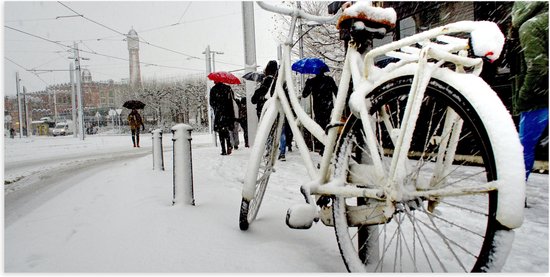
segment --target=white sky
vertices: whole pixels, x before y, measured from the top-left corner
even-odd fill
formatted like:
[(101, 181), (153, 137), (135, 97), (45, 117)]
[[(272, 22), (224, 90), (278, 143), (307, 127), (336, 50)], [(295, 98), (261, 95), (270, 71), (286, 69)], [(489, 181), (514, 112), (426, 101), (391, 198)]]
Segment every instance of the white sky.
[[(81, 66), (90, 70), (94, 81), (109, 80), (119, 81), (129, 76), (128, 62), (121, 59), (128, 59), (127, 43), (120, 33), (127, 34), (132, 27), (138, 32), (140, 39), (158, 47), (140, 43), (140, 61), (162, 66), (141, 65), (141, 73), (142, 79), (154, 78), (158, 79), (178, 77), (188, 74), (204, 74), (206, 65), (203, 52), (208, 45), (215, 51), (223, 52), (225, 54), (215, 56), (215, 69), (228, 71), (244, 67), (243, 35), (241, 9), (241, 1), (129, 1), (112, 2), (102, 1), (74, 1), (62, 3), (85, 17), (74, 17), (75, 13), (56, 1), (12, 1), (3, 3), (4, 74), (4, 95), (15, 95), (15, 72), (18, 71), (22, 80), (20, 86), (25, 86), (28, 92), (43, 90), (48, 85), (69, 82), (69, 71), (48, 72), (39, 74), (40, 78), (25, 69), (41, 69), (68, 70), (72, 53), (71, 49), (43, 39), (54, 41), (71, 47), (75, 41), (79, 43), (79, 48), (89, 53), (81, 52), (81, 56), (90, 59), (82, 61)], [(274, 28), (271, 14), (254, 5), (255, 13), (255, 20), (257, 64), (262, 67), (271, 59), (276, 59), (277, 51), (277, 43), (272, 32)], [(38, 38), (10, 29), (10, 27), (43, 38)], [(92, 54), (94, 52), (100, 53), (109, 57)]]

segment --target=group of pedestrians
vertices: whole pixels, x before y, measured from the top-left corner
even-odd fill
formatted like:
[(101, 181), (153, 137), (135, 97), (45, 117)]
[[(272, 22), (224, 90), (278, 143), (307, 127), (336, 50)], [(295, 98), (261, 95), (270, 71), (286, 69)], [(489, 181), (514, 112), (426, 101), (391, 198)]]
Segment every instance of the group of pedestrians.
[[(235, 99), (232, 89), (227, 85), (220, 82), (216, 82), (210, 91), (210, 104), (214, 112), (214, 131), (218, 132), (220, 139), (222, 155), (229, 155), (238, 144), (238, 124), (233, 125), (235, 121), (240, 125), (244, 132), (245, 140), (245, 146), (248, 147), (248, 142), (246, 116), (246, 98)], [(314, 119), (323, 129), (329, 124), (330, 116), (333, 106), (333, 100), (337, 92), (337, 87), (333, 77), (323, 75), (327, 71), (322, 71), (306, 82), (304, 89), (302, 93), (302, 97), (307, 97), (312, 94)], [(278, 65), (276, 61), (272, 60), (267, 63), (264, 71), (264, 75), (263, 79), (254, 93), (251, 99), (251, 103), (256, 105), (256, 113), (259, 121), (263, 107), (268, 98), (267, 94), (273, 95), (278, 72)], [(292, 151), (293, 132), (285, 118), (279, 144), (279, 160), (286, 161), (286, 151)], [(317, 141), (318, 149), (322, 150), (319, 154), (323, 155), (323, 146)], [(286, 83), (282, 85), (287, 96), (288, 94)], [(238, 109), (236, 114), (234, 106), (235, 102)]]
[(234, 149), (238, 149), (239, 141), (239, 124), (244, 131), (245, 147), (249, 147), (248, 140), (246, 109), (246, 98), (236, 98), (234, 93), (230, 86), (220, 82), (215, 82), (215, 84), (210, 91), (209, 103), (213, 110), (214, 116), (214, 123), (213, 127), (214, 131), (218, 133), (222, 151), (220, 155), (230, 155)]

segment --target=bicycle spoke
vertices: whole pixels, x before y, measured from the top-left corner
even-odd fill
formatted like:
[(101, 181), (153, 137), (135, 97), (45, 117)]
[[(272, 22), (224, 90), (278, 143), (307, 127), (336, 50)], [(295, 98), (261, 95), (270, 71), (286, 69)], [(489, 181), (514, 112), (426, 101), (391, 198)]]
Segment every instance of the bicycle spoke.
[(488, 213), (484, 212), (482, 212), (475, 210), (474, 209), (459, 205), (447, 201), (441, 200), (439, 200), (439, 202), (447, 205), (461, 209), (469, 212), (479, 214), (477, 215), (487, 216), (485, 217), (489, 216)]
[[(425, 233), (422, 228), (419, 228), (419, 231), (424, 239), (432, 254), (433, 255), (440, 266), (445, 272), (448, 272), (445, 265), (441, 259), (439, 258), (438, 251), (435, 250), (430, 242), (431, 241)], [(428, 256), (428, 254), (426, 251), (425, 247), (422, 245), (423, 252), (427, 262), (432, 272), (435, 272), (434, 268), (432, 265), (431, 260)], [(420, 243), (421, 242), (423, 240), (419, 239)]]
[[(436, 226), (435, 222), (431, 216), (428, 216), (429, 221), (430, 219), (431, 224), (429, 224), (421, 220), (417, 221), (422, 224), (429, 229), (440, 236), (440, 237), (447, 245), (449, 250), (453, 251), (448, 243), (451, 243), (465, 252), (469, 254), (474, 257), (476, 257), (476, 255), (462, 246), (460, 243), (449, 239), (440, 232), (438, 227)], [(471, 231), (466, 228), (462, 229), (465, 230), (478, 236), (482, 238), (484, 237)], [(455, 226), (459, 227), (461, 227), (451, 222), (443, 220), (444, 222), (449, 223)]]
[(389, 242), (386, 242), (386, 228), (384, 228), (384, 242), (382, 252), (383, 253), (381, 258), (380, 258), (379, 262), (376, 267), (375, 270), (375, 272), (377, 268), (378, 270), (378, 266), (382, 266), (384, 264), (382, 263), (388, 250), (391, 245), (391, 244), (397, 235), (397, 231), (394, 231), (391, 237)]
[[(481, 238), (483, 238), (483, 235), (477, 233), (463, 226), (450, 221), (434, 214), (429, 212), (429, 211), (422, 210), (423, 214), (424, 212), (430, 219), (436, 218), (446, 223), (456, 227), (464, 231), (468, 232)], [(423, 221), (418, 220), (421, 222)]]
[(446, 188), (455, 184), (457, 184), (465, 180), (470, 179), (473, 177), (478, 176), (481, 174), (485, 174), (487, 172), (481, 171), (479, 172), (473, 173), (466, 176), (455, 181), (448, 183), (445, 184), (445, 186), (441, 186), (437, 187), (438, 189), (442, 188)]
[(452, 240), (451, 240), (441, 232), (439, 230), (434, 222), (432, 217), (428, 217), (428, 218), (432, 223), (434, 227), (434, 230), (440, 237), (444, 242), (447, 247), (447, 248), (452, 254), (465, 272), (468, 271), (454, 250), (449, 244), (450, 242), (462, 249), (466, 250), (459, 245), (459, 244)]
[[(434, 272), (434, 269), (432, 265), (431, 260), (429, 258), (421, 238), (419, 232), (423, 235), (426, 241), (429, 242), (426, 238), (421, 228), (416, 228), (417, 224), (418, 225), (416, 217), (415, 217), (411, 215), (411, 211), (407, 208), (406, 213), (406, 214), (413, 225), (413, 233), (415, 236), (415, 238), (418, 237), (418, 241), (420, 245), (420, 248), (422, 251), (426, 260), (431, 271)], [(415, 269), (417, 270), (416, 263), (416, 247), (413, 247), (415, 255), (413, 260), (414, 260)], [(433, 248), (429, 244), (431, 250), (433, 250)], [(416, 242), (416, 239), (413, 241)]]

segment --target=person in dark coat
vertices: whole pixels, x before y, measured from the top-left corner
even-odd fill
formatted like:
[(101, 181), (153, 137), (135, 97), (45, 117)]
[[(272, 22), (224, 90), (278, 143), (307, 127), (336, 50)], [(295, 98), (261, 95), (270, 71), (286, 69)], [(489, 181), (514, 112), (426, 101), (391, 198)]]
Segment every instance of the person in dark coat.
[(278, 69), (277, 62), (273, 60), (269, 61), (264, 70), (264, 74), (265, 76), (259, 88), (256, 89), (251, 99), (251, 103), (256, 105), (257, 117), (260, 118), (262, 109), (267, 99), (266, 95), (269, 90), (271, 95), (273, 94), (275, 86), (275, 82)]
[(133, 147), (140, 147), (140, 127), (142, 127), (142, 132), (145, 129), (143, 121), (141, 116), (137, 111), (136, 109), (132, 109), (132, 110), (128, 116), (128, 121), (130, 126), (132, 137)]
[(549, 85), (548, 66), (548, 2), (544, 1), (515, 1), (512, 10), (512, 28), (519, 36), (519, 40), (521, 47), (520, 56), (523, 57), (520, 64), (521, 72), (517, 81), (513, 97), (513, 107), (514, 113), (520, 115), (519, 132), (521, 142), (524, 148), (525, 177), (527, 181), (534, 164), (536, 146), (545, 129), (547, 129), (549, 116), (548, 109), (548, 89)]
[(237, 120), (243, 130), (245, 143), (245, 147), (248, 148), (249, 146), (248, 138), (247, 111), (247, 107), (246, 98), (243, 97), (235, 99), (238, 107), (238, 114), (239, 116)]
[(235, 121), (234, 122), (230, 127), (229, 130), (230, 139), (232, 147), (233, 150), (237, 150), (240, 143), (239, 138), (239, 125), (238, 121), (239, 115), (238, 113), (239, 109), (238, 107), (237, 100), (235, 97), (234, 93), (232, 90), (231, 94), (233, 108)]
[(210, 98), (209, 103), (213, 110), (214, 114), (214, 131), (218, 132), (222, 151), (221, 155), (228, 155), (232, 153), (232, 148), (230, 139), (229, 128), (233, 127), (235, 120), (233, 105), (233, 91), (229, 86), (219, 82), (215, 82), (215, 84), (210, 91)]
[[(252, 104), (257, 104), (256, 110), (258, 119), (260, 119), (262, 109), (267, 99), (266, 97), (268, 90), (272, 96), (275, 89), (275, 84), (277, 79), (278, 67), (277, 62), (273, 60), (269, 61), (264, 70), (265, 76), (259, 88), (256, 90), (251, 99)], [(280, 150), (278, 159), (285, 161), (286, 157), (285, 155), (287, 147), (292, 151), (292, 147), (291, 145), (293, 137), (293, 134), (288, 123), (285, 117), (285, 121), (283, 125), (283, 128), (280, 139), (279, 150)], [(286, 83), (284, 83), (283, 88), (288, 99), (288, 91)]]
[[(312, 94), (313, 102), (314, 119), (324, 130), (329, 123), (332, 110), (333, 110), (333, 97), (335, 97), (338, 90), (337, 86), (333, 78), (329, 76), (325, 76), (323, 71), (314, 77), (307, 80), (302, 93), (302, 97), (307, 97)], [(322, 155), (324, 147), (316, 139), (316, 144), (318, 144)]]

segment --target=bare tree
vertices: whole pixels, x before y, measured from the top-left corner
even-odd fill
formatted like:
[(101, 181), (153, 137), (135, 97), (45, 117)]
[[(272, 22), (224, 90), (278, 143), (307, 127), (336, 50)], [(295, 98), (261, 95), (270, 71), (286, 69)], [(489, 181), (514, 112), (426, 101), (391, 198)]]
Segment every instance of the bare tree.
[[(301, 27), (304, 34), (300, 37), (299, 32), (295, 32), (293, 42), (294, 43), (292, 60), (297, 60), (299, 56), (299, 50), (298, 46), (300, 38), (303, 41), (303, 53), (304, 57), (316, 57), (324, 60), (334, 73), (339, 73), (343, 65), (345, 54), (343, 43), (339, 38), (339, 33), (334, 24), (312, 25), (302, 21)], [(301, 8), (311, 14), (328, 16), (328, 2), (318, 1), (301, 1)], [(289, 18), (285, 16), (274, 16), (277, 25), (274, 31), (277, 35), (279, 41), (283, 42), (287, 37), (290, 24)], [(296, 5), (295, 2), (285, 2), (286, 5)]]
[(206, 95), (206, 79), (202, 76), (184, 76), (179, 79), (174, 79), (161, 81), (157, 80), (148, 80), (144, 81), (142, 87), (134, 92), (128, 92), (126, 96), (135, 95), (130, 98), (136, 98), (146, 104), (143, 114), (147, 123), (155, 125), (159, 128), (166, 129), (171, 126), (178, 123), (185, 123), (193, 125), (198, 128), (202, 126), (206, 126), (208, 121), (206, 115), (207, 108)]

